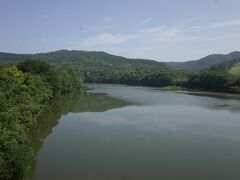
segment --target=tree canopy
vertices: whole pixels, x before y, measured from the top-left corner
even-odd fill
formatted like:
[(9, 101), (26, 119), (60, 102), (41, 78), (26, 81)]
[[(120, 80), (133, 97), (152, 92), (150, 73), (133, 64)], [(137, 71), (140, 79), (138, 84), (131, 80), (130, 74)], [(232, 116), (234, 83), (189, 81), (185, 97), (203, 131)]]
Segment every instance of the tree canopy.
[(0, 179), (22, 179), (29, 173), (32, 155), (32, 151), (28, 143), (28, 132), (33, 125), (35, 124), (37, 116), (43, 107), (45, 105), (53, 98), (58, 95), (69, 93), (80, 87), (81, 83), (80, 77), (76, 77), (72, 70), (65, 68), (56, 67), (48, 64), (40, 60), (28, 60), (16, 66), (14, 65), (6, 65), (0, 67)]

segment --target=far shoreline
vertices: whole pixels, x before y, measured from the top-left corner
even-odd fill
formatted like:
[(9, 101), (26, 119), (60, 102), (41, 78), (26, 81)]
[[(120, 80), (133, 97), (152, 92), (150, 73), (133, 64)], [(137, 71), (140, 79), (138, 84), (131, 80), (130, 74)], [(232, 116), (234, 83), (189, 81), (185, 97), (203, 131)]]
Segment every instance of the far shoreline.
[[(117, 83), (84, 83), (83, 86), (88, 85), (94, 84), (98, 85), (98, 84), (102, 85), (106, 85), (123, 86), (127, 86), (144, 87), (153, 88), (157, 90), (169, 92), (173, 92), (183, 94), (199, 96), (215, 97), (216, 98), (231, 99), (240, 100), (240, 94), (238, 93), (224, 92), (214, 91), (199, 89), (188, 89), (184, 87), (178, 86), (169, 86), (161, 87), (151, 86), (137, 85), (133, 85)], [(89, 90), (91, 89), (86, 89)]]

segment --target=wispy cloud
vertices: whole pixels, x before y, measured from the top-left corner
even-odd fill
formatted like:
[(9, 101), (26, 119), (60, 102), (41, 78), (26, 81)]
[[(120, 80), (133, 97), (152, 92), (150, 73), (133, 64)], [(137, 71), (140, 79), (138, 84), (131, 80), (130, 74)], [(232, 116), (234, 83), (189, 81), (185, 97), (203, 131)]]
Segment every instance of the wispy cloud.
[(103, 20), (103, 22), (109, 24), (107, 23), (112, 23), (114, 21), (113, 18), (109, 17), (104, 17)]
[[(75, 45), (75, 47), (80, 49), (91, 50), (102, 50), (114, 53), (121, 54), (131, 55), (135, 54), (135, 58), (138, 54), (142, 57), (146, 57), (150, 54), (159, 54), (160, 50), (163, 54), (167, 50), (179, 48), (179, 52), (182, 53), (180, 49), (187, 51), (185, 47), (194, 48), (201, 47), (206, 49), (211, 46), (212, 50), (216, 47), (216, 43), (220, 43), (224, 41), (233, 41), (233, 39), (240, 39), (240, 33), (236, 29), (240, 23), (240, 21), (236, 20), (230, 20), (222, 22), (215, 22), (208, 24), (204, 24), (199, 21), (200, 18), (192, 18), (190, 19), (181, 21), (181, 22), (171, 26), (167, 25), (154, 26), (146, 28), (141, 27), (141, 28), (136, 30), (131, 33), (117, 33), (111, 32), (101, 33), (85, 39), (85, 40)], [(223, 27), (233, 27), (235, 28), (221, 28)], [(217, 32), (215, 28), (219, 28)]]
[(105, 46), (120, 45), (118, 44), (131, 43), (150, 44), (175, 42), (180, 41), (184, 41), (195, 40), (200, 38), (186, 33), (186, 29), (179, 27), (168, 28), (163, 26), (156, 26), (158, 27), (146, 28), (141, 29), (134, 33), (128, 34), (121, 34), (105, 33), (94, 36), (87, 39), (81, 44), (81, 47), (88, 48), (96, 48)]
[(141, 22), (141, 25), (145, 25), (151, 22), (152, 20), (153, 19), (149, 17), (145, 19)]
[(156, 26), (158, 27), (145, 28), (140, 30), (141, 33), (154, 33), (162, 31), (167, 27), (164, 26)]
[(219, 22), (212, 24), (212, 27), (217, 28), (221, 28), (232, 27), (236, 27), (240, 28), (240, 19), (232, 19), (234, 20), (230, 20)]

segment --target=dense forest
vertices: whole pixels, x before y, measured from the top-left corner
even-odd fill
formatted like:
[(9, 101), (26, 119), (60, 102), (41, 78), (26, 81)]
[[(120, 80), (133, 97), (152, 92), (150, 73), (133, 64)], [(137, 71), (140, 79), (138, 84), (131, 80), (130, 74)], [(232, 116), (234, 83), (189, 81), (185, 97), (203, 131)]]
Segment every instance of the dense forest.
[(23, 179), (29, 173), (32, 157), (32, 150), (29, 145), (28, 136), (29, 129), (36, 123), (36, 117), (41, 111), (44, 105), (50, 102), (54, 97), (72, 92), (78, 89), (81, 85), (82, 81), (81, 77), (77, 76), (71, 69), (62, 67), (56, 67), (39, 60), (28, 60), (17, 65), (4, 65), (0, 67), (0, 143), (0, 179)]
[(25, 58), (40, 59), (57, 66), (63, 66), (72, 69), (75, 73), (84, 75), (85, 82), (93, 83), (91, 82), (100, 83), (119, 83), (133, 85), (161, 86), (170, 86), (176, 83), (180, 83), (186, 79), (186, 72), (180, 70), (176, 70), (172, 68), (166, 64), (155, 61), (142, 59), (130, 59), (119, 56), (115, 56), (104, 52), (99, 52), (75, 51), (62, 50), (48, 53), (31, 54), (27, 55), (27, 54), (18, 55), (16, 54), (0, 53), (0, 62), (5, 63), (18, 63), (24, 60)]
[[(0, 53), (0, 63), (11, 63), (16, 64), (23, 61), (27, 58), (34, 59), (41, 59), (55, 66), (66, 67), (74, 71), (74, 73), (84, 77), (84, 82), (93, 83), (118, 83), (132, 85), (154, 86), (161, 87), (170, 86), (177, 87), (181, 87), (193, 90), (193, 89), (226, 92), (239, 92), (239, 80), (240, 70), (239, 66), (240, 52), (236, 51), (225, 55), (221, 54), (216, 54), (210, 55), (195, 61), (179, 62), (171, 62), (167, 63), (141, 59), (130, 59), (119, 56), (112, 55), (105, 52), (66, 50), (53, 51), (55, 52), (32, 54), (20, 54)], [(214, 84), (219, 82), (221, 85)]]
[(239, 65), (240, 59), (238, 58), (219, 64), (215, 65), (209, 68), (210, 69), (203, 70), (196, 72), (192, 72), (188, 78), (188, 79), (186, 83), (186, 87), (193, 89), (211, 91), (229, 92), (232, 93), (240, 93), (240, 63)]
[(198, 73), (197, 73), (190, 75), (185, 85), (188, 89), (195, 90), (213, 91), (220, 92), (225, 92), (236, 93), (240, 93), (240, 80), (239, 76), (235, 76), (228, 72), (222, 71), (206, 71)]

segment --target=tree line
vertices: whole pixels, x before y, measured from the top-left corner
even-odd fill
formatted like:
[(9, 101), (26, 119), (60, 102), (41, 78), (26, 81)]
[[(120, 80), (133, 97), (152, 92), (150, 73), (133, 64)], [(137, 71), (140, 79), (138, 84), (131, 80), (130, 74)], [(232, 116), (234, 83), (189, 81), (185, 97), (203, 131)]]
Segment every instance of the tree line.
[(213, 91), (221, 92), (240, 93), (240, 79), (239, 75), (230, 73), (229, 69), (233, 67), (234, 63), (230, 66), (223, 66), (226, 68), (212, 68), (200, 71), (196, 71), (194, 72), (177, 70), (170, 68), (166, 66), (152, 63), (152, 62), (148, 64), (146, 63), (129, 62), (129, 61), (123, 63), (121, 60), (117, 61), (83, 61), (79, 62), (68, 62), (65, 64), (77, 72), (81, 72), (84, 77), (84, 81), (88, 83), (112, 83), (132, 85), (152, 86), (157, 87), (167, 87), (165, 86), (181, 87), (184, 89), (192, 90)]
[(238, 76), (233, 75), (230, 73), (226, 71), (202, 71), (204, 72), (195, 73), (191, 74), (188, 79), (184, 85), (189, 89), (193, 89), (209, 91), (225, 92), (236, 93), (240, 93), (240, 77)]

